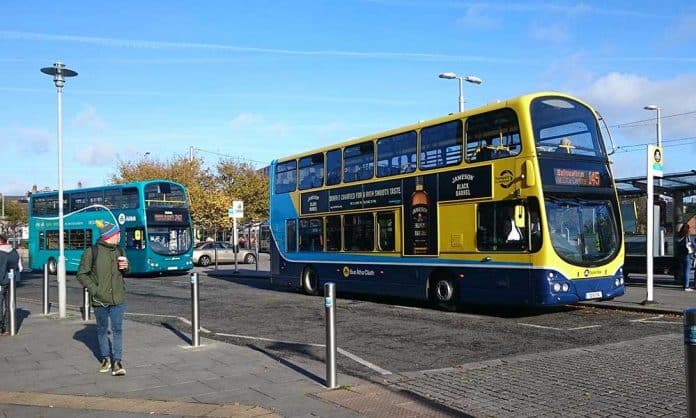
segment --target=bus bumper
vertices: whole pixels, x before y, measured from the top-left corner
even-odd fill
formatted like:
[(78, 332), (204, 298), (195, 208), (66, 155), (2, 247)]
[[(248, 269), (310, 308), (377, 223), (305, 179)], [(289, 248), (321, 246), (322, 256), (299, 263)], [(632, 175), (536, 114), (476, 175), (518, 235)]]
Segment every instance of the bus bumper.
[(546, 305), (571, 304), (584, 301), (593, 300), (609, 300), (623, 295), (625, 291), (623, 272), (621, 268), (612, 276), (608, 276), (595, 278), (579, 279), (569, 279), (555, 271), (545, 271), (546, 280), (539, 280), (542, 285), (539, 295), (543, 297), (539, 304)]

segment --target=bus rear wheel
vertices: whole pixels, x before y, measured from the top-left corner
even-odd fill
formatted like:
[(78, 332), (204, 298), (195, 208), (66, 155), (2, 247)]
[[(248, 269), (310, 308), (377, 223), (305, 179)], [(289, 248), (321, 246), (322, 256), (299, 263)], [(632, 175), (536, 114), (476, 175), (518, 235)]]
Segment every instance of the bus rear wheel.
[(314, 296), (318, 294), (318, 277), (313, 267), (305, 267), (302, 274), (301, 279), (301, 284), (302, 290), (305, 294)]
[(49, 274), (54, 275), (58, 274), (57, 273), (57, 263), (55, 259), (53, 258), (49, 258), (48, 263), (48, 268)]
[(457, 304), (457, 297), (456, 288), (453, 280), (449, 278), (437, 277), (431, 281), (430, 296), (431, 302), (441, 308), (450, 311), (456, 310)]

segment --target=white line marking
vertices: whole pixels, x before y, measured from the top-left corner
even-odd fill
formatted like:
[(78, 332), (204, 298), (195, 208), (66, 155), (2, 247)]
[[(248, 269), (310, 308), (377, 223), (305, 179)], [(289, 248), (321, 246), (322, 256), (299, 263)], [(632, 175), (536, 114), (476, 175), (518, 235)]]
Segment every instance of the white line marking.
[[(325, 348), (324, 344), (305, 343), (301, 342), (271, 339), (262, 337), (256, 337), (223, 333), (215, 333), (215, 335), (232, 337), (236, 338), (247, 339), (270, 342), (293, 345), (299, 345), (323, 348)], [(379, 373), (383, 375), (391, 375), (391, 372), (380, 367), (349, 352), (338, 347), (337, 348), (337, 352), (354, 361)]]
[(172, 315), (154, 314), (140, 313), (126, 312), (125, 315), (140, 316), (145, 316), (162, 317), (175, 318), (179, 318), (176, 316)]
[(231, 337), (243, 339), (247, 339), (279, 343), (293, 345), (302, 345), (306, 346), (319, 347), (323, 348), (326, 345), (320, 344), (306, 343), (293, 341), (279, 340), (272, 339), (261, 337), (256, 337), (224, 333), (216, 333), (214, 335)]
[(570, 331), (586, 329), (594, 328), (598, 328), (602, 326), (598, 325), (589, 325), (591, 326), (586, 326), (571, 328), (567, 328), (566, 330)]
[(642, 323), (661, 324), (682, 324), (682, 322), (680, 321), (671, 321), (665, 320), (663, 321), (659, 320), (665, 317), (662, 314), (654, 317), (643, 318), (634, 320), (630, 320), (630, 322)]
[(383, 369), (378, 366), (342, 349), (337, 347), (337, 352), (363, 365), (364, 366), (376, 371), (382, 375), (390, 375), (393, 373), (389, 371), (384, 369)]
[(600, 325), (592, 325), (579, 327), (569, 328), (560, 328), (533, 324), (523, 323), (518, 323), (518, 325), (526, 326), (531, 327), (543, 329), (547, 329), (557, 331), (573, 331), (594, 328), (598, 328), (602, 326)]
[[(181, 317), (175, 317), (177, 318), (181, 321), (191, 326), (193, 324), (188, 319)], [(202, 331), (206, 333), (212, 333), (211, 331), (203, 327), (199, 327), (200, 331)]]
[(559, 331), (563, 331), (563, 329), (554, 327), (544, 326), (532, 324), (522, 323), (518, 323), (518, 325), (526, 326), (531, 327), (537, 328), (554, 330)]

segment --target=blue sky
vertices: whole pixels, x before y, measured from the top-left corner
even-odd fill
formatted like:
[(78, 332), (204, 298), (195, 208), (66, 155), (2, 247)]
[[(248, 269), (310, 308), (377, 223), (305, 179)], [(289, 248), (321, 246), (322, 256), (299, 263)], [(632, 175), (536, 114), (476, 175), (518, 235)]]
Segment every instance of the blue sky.
[(56, 90), (51, 79), (38, 71), (58, 60), (80, 73), (64, 87), (63, 114), (64, 188), (74, 188), (79, 180), (86, 186), (104, 185), (120, 162), (148, 158), (167, 160), (187, 154), (190, 146), (211, 166), (223, 155), (248, 160), (259, 166), (281, 156), (439, 116), (457, 110), (458, 86), (456, 81), (438, 79), (437, 74), (447, 71), (483, 78), (482, 85), (466, 84), (464, 95), (469, 108), (539, 90), (555, 90), (573, 94), (597, 107), (609, 124), (621, 151), (613, 156), (615, 171), (620, 178), (645, 174), (645, 149), (631, 146), (655, 141), (655, 113), (641, 109), (651, 103), (662, 107), (666, 173), (696, 168), (696, 51), (696, 6), (684, 1), (480, 2), (426, 0), (256, 1), (128, 1), (108, 3), (78, 0), (69, 2), (3, 2), (0, 17), (0, 134), (4, 167), (0, 172), (0, 193), (21, 194), (34, 186), (57, 188)]

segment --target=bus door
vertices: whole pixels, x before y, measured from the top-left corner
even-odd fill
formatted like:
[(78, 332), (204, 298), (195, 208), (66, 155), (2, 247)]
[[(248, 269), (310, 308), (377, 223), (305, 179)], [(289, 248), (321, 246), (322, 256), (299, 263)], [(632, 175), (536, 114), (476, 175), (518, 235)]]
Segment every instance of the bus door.
[(533, 294), (531, 272), (531, 253), (538, 251), (541, 245), (541, 231), (538, 202), (536, 198), (480, 203), (477, 208), (477, 249), (483, 255), (482, 261), (485, 265), (474, 280), (474, 286), (488, 297), (501, 302), (511, 302), (516, 294)]

